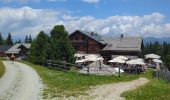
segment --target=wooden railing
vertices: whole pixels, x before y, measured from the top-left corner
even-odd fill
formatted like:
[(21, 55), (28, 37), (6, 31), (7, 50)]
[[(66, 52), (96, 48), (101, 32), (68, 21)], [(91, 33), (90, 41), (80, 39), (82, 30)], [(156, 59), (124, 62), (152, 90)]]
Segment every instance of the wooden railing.
[(68, 63), (64, 61), (59, 61), (47, 60), (47, 64), (49, 68), (52, 68), (61, 70), (66, 71), (70, 70), (71, 65), (72, 66), (75, 66), (75, 64)]
[(162, 69), (157, 71), (153, 73), (153, 76), (160, 77), (165, 80), (169, 82), (170, 82), (170, 70), (169, 72), (168, 68), (164, 68)]

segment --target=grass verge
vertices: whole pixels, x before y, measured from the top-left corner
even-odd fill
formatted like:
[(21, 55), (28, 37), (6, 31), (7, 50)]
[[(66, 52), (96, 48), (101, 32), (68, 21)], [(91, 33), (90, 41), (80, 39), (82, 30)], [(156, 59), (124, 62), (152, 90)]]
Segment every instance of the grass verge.
[(31, 63), (25, 61), (21, 61), (24, 63), (33, 67), (39, 74), (43, 81), (46, 85), (46, 87), (44, 90), (44, 97), (46, 98), (48, 97), (49, 99), (49, 93), (51, 98), (55, 97), (68, 96), (72, 96), (87, 95), (82, 91), (84, 91), (90, 88), (90, 86), (94, 86), (103, 84), (110, 83), (126, 81), (130, 81), (136, 79), (140, 77), (148, 77), (148, 72), (145, 73), (147, 74), (137, 75), (125, 75), (119, 78), (118, 76), (103, 76), (89, 75), (80, 74), (74, 71), (65, 72), (56, 70), (43, 67), (39, 65), (35, 65)]
[(128, 91), (122, 94), (121, 96), (125, 97), (128, 100), (170, 100), (170, 83), (168, 83), (162, 79), (158, 79), (156, 80), (150, 79), (150, 82), (147, 84), (138, 88), (138, 89)]
[(0, 79), (2, 77), (5, 72), (5, 67), (0, 59)]

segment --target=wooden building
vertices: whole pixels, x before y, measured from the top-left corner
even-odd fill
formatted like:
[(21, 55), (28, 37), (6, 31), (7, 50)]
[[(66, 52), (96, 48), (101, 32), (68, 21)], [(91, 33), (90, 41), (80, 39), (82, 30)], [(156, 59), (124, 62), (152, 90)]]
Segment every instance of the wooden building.
[(118, 37), (107, 39), (100, 35), (96, 33), (92, 32), (88, 32), (77, 30), (71, 34), (70, 35), (69, 37), (71, 42), (73, 46), (77, 52), (78, 53), (95, 54), (99, 54), (104, 58), (106, 63), (107, 63), (107, 61), (115, 57), (120, 55), (127, 56), (127, 57), (132, 59), (135, 58), (142, 57), (143, 43), (143, 38), (141, 37), (133, 37), (123, 36), (123, 34), (119, 37)]
[(14, 45), (5, 52), (8, 56), (12, 56), (10, 55), (14, 54), (18, 60), (22, 59), (26, 59), (30, 48), (31, 46), (31, 44), (29, 43), (19, 43)]
[(136, 59), (134, 58), (142, 57), (142, 52), (144, 45), (143, 46), (143, 41), (142, 37), (124, 37), (122, 34), (120, 37), (109, 39), (106, 40), (107, 44), (101, 51), (101, 55), (105, 60), (106, 61), (110, 60), (111, 59), (121, 55), (126, 56), (131, 59)]
[(103, 36), (100, 35), (96, 33), (92, 32), (89, 32), (77, 30), (71, 34), (70, 35), (69, 37), (71, 42), (72, 42), (72, 44), (76, 51), (79, 53), (95, 54), (100, 54), (101, 50), (105, 47), (106, 44), (104, 40), (103, 41)]

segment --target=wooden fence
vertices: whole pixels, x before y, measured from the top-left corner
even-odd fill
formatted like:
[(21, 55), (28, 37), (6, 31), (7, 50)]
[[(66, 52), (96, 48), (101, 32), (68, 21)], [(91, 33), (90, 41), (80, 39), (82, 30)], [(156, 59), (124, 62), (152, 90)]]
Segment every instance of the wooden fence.
[(168, 68), (164, 68), (158, 71), (157, 72), (158, 77), (160, 77), (169, 82), (170, 82), (170, 70), (169, 72)]
[(68, 63), (64, 61), (59, 61), (47, 60), (47, 64), (49, 68), (52, 68), (65, 71), (71, 70), (70, 69), (71, 66), (75, 66), (75, 64)]

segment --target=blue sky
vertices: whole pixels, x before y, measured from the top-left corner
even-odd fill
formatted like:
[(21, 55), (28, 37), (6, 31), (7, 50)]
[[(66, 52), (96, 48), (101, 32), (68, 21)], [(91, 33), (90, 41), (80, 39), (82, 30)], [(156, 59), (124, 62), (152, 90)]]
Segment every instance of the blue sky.
[[(149, 36), (162, 37), (166, 37), (170, 36), (170, 15), (169, 11), (170, 7), (170, 0), (0, 0), (0, 30), (4, 36), (10, 31), (14, 36), (16, 38), (21, 38), (25, 35), (31, 35), (36, 36), (40, 30), (44, 30), (48, 33), (53, 26), (59, 24), (64, 24), (69, 33), (73, 32), (74, 30), (79, 29), (89, 31), (94, 31), (104, 35), (113, 35), (122, 33), (127, 34), (134, 35), (132, 34), (138, 35)], [(45, 19), (43, 22), (43, 18)]]

